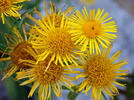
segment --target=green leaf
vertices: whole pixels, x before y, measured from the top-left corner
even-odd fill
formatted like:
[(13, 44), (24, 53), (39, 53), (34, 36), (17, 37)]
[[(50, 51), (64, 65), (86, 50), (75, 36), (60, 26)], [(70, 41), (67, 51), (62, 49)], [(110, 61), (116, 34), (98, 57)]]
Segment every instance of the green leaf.
[(62, 89), (65, 90), (71, 90), (67, 88), (68, 87), (62, 86)]
[(118, 100), (117, 96), (114, 96), (114, 100)]
[(72, 87), (73, 91), (70, 91), (68, 94), (68, 100), (75, 100), (77, 96), (78, 96), (80, 92), (77, 92), (78, 86), (74, 86)]
[(4, 80), (5, 82), (8, 93), (10, 100), (17, 100), (18, 97), (17, 92), (15, 81), (10, 78)]
[(107, 99), (103, 91), (102, 90), (102, 94), (105, 100), (107, 100)]
[(18, 28), (21, 29), (22, 28), (22, 24), (24, 24), (24, 19), (25, 21), (26, 17), (25, 15), (34, 11), (33, 7), (32, 9), (29, 9), (21, 15), (21, 20), (19, 22)]
[(68, 94), (68, 100), (75, 100), (76, 98), (79, 94), (80, 93), (72, 92), (71, 90)]
[(9, 17), (5, 17), (5, 22), (9, 30), (12, 31), (12, 30), (14, 26), (14, 25), (10, 18)]
[(31, 2), (22, 2), (23, 8), (23, 9), (27, 10), (35, 7), (38, 8), (39, 8), (39, 4), (40, 4), (42, 0), (35, 0)]
[(0, 72), (2, 72), (7, 66), (8, 68), (8, 66), (10, 62), (11, 61), (3, 61), (5, 62), (0, 62)]

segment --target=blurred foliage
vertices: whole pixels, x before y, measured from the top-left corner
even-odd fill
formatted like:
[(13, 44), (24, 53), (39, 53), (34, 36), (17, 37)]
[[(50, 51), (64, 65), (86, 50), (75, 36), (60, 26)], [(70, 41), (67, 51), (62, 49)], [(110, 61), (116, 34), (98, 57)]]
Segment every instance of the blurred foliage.
[[(11, 78), (5, 80), (6, 87), (8, 91), (8, 95), (11, 100), (29, 100), (27, 98), (27, 94), (28, 94), (25, 88), (23, 87), (18, 86), (18, 84)], [(22, 97), (23, 97), (23, 98), (22, 99)]]
[(50, 0), (55, 3), (59, 3), (63, 0)]
[[(133, 70), (133, 74), (129, 74), (127, 78), (127, 81), (118, 81), (121, 83), (126, 84), (126, 90), (119, 89), (120, 94), (126, 96), (127, 100), (134, 100), (134, 72)], [(118, 97), (117, 95), (117, 100), (119, 100)]]

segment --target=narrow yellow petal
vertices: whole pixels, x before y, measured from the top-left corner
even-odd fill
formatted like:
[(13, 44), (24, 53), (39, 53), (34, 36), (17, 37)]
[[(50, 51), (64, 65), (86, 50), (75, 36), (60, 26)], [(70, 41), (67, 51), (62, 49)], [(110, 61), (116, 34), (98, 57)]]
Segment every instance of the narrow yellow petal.
[(32, 89), (31, 89), (29, 94), (28, 97), (32, 97), (33, 94), (36, 89), (39, 85), (39, 84), (38, 80), (37, 83), (36, 81), (32, 87)]
[(8, 58), (0, 58), (0, 62), (7, 61), (11, 60), (11, 57), (6, 57)]
[(117, 52), (109, 59), (114, 62), (120, 55), (121, 54), (121, 50)]
[(112, 46), (112, 43), (108, 48), (105, 54), (105, 55), (107, 58), (111, 50)]
[(118, 82), (114, 81), (113, 83), (117, 84), (117, 85), (125, 87), (125, 84), (122, 84)]
[(20, 84), (21, 86), (24, 85), (31, 83), (37, 79), (34, 78), (29, 78), (31, 79), (27, 80)]

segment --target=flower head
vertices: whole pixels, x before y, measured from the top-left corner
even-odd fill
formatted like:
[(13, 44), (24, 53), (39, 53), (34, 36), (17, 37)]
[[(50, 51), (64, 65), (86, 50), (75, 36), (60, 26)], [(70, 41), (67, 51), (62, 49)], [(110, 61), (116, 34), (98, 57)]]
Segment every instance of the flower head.
[(50, 14), (49, 12), (46, 5), (46, 3), (44, 0), (45, 12), (46, 16), (45, 17), (39, 12), (35, 9), (35, 12), (41, 17), (41, 21), (40, 19), (38, 20), (33, 18), (32, 16), (28, 15), (26, 16), (33, 21), (38, 25), (40, 25), (40, 26), (43, 30), (45, 25), (47, 27), (46, 23), (49, 25), (51, 25), (51, 23), (55, 23), (53, 25), (56, 27), (60, 27), (62, 19), (63, 13), (64, 13), (65, 16), (69, 16), (72, 11), (74, 7), (70, 7), (66, 10), (63, 12), (62, 13), (62, 9), (61, 8), (58, 12), (55, 5), (51, 3), (53, 2), (50, 1)]
[(4, 15), (7, 16), (20, 17), (21, 17), (19, 13), (17, 11), (21, 9), (23, 7), (21, 5), (17, 5), (17, 4), (25, 1), (29, 1), (27, 0), (0, 0), (0, 13), (2, 20), (3, 24), (4, 22)]
[[(67, 12), (60, 14), (61, 11), (57, 12), (59, 13), (57, 15), (55, 11), (54, 13), (53, 10), (51, 7), (51, 12), (53, 12), (53, 13), (48, 14), (48, 12), (46, 9), (46, 14), (47, 13), (46, 17), (44, 17), (39, 14), (42, 18), (42, 20), (36, 20), (30, 16), (28, 14), (28, 17), (34, 21), (38, 26), (32, 26), (34, 27), (34, 31), (36, 31), (36, 34), (30, 34), (33, 35), (29, 37), (32, 37), (33, 41), (30, 42), (33, 44), (34, 48), (39, 49), (43, 49), (44, 51), (40, 56), (38, 60), (38, 61), (42, 61), (46, 59), (47, 57), (47, 56), (51, 55), (51, 58), (49, 62), (50, 64), (53, 61), (55, 61), (56, 65), (59, 61), (61, 65), (64, 66), (65, 64), (68, 65), (71, 63), (73, 63), (77, 64), (76, 61), (76, 55), (79, 54), (78, 49), (79, 51), (79, 46), (75, 45), (75, 41), (72, 40), (73, 36), (70, 34), (72, 34), (70, 29), (71, 29), (68, 23), (68, 16), (66, 16)], [(46, 6), (45, 5), (45, 10), (46, 8)], [(59, 21), (56, 20), (60, 19), (59, 20)], [(50, 5), (52, 6), (52, 4)], [(38, 37), (37, 35), (38, 33)]]
[(67, 66), (64, 67), (63, 68), (59, 62), (57, 65), (53, 62), (49, 65), (49, 68), (45, 71), (48, 65), (50, 58), (50, 56), (48, 57), (43, 61), (39, 61), (36, 65), (36, 62), (32, 61), (30, 63), (30, 60), (28, 65), (29, 65), (32, 67), (28, 70), (22, 71), (17, 73), (17, 80), (22, 79), (28, 79), (19, 85), (25, 85), (33, 82), (34, 83), (30, 92), (28, 96), (29, 97), (31, 97), (36, 89), (39, 87), (39, 93), (38, 91), (39, 100), (46, 100), (51, 98), (51, 91), (53, 90), (57, 97), (60, 97), (62, 94), (62, 86), (60, 85), (63, 85), (70, 89), (71, 89), (71, 87), (75, 85), (70, 82), (71, 81), (75, 79), (67, 75), (75, 72), (68, 70)]
[(89, 5), (93, 4), (96, 0), (81, 0), (79, 1), (83, 4)]
[[(72, 30), (74, 38), (73, 40), (77, 41), (75, 43), (75, 44), (82, 45), (82, 51), (85, 51), (88, 47), (90, 50), (90, 54), (92, 54), (96, 53), (96, 54), (100, 53), (100, 45), (101, 45), (106, 48), (110, 43), (112, 41), (116, 38), (116, 35), (111, 33), (115, 33), (117, 32), (117, 28), (115, 22), (116, 21), (111, 21), (112, 17), (108, 18), (108, 13), (103, 14), (104, 10), (105, 9), (101, 10), (99, 8), (96, 14), (95, 13), (95, 9), (91, 10), (88, 11), (90, 11), (90, 15), (84, 6), (84, 9), (81, 11), (84, 13), (81, 13), (77, 10), (75, 15), (72, 17), (71, 18), (71, 23), (70, 23), (72, 26)], [(73, 20), (75, 19), (76, 21)]]
[(20, 62), (20, 59), (27, 60), (25, 59), (29, 60), (27, 59), (32, 60), (36, 60), (36, 58), (34, 58), (30, 55), (32, 54), (33, 56), (35, 53), (35, 51), (33, 52), (30, 51), (30, 52), (25, 51), (28, 49), (30, 50), (34, 50), (31, 43), (29, 43), (28, 39), (27, 41), (27, 37), (26, 35), (24, 40), (23, 38), (16, 28), (13, 29), (14, 34), (12, 34), (12, 36), (8, 34), (5, 35), (6, 37), (7, 44), (8, 46), (3, 53), (3, 56), (6, 55), (10, 56), (6, 58), (0, 58), (0, 61), (10, 61), (10, 63), (6, 69), (6, 71), (5, 69), (6, 73), (4, 77), (2, 78), (4, 79), (9, 77), (13, 74), (18, 70), (24, 70), (30, 68), (30, 66), (27, 66)]
[[(42, 31), (44, 31), (46, 27), (47, 29), (50, 24), (51, 27), (52, 23), (55, 27), (55, 28), (59, 28), (60, 27), (63, 13), (62, 14), (62, 10), (61, 8), (58, 12), (55, 5), (50, 1), (50, 13), (48, 10), (46, 4), (46, 3), (44, 0), (45, 12), (46, 16), (45, 17), (39, 12), (35, 9), (35, 12), (41, 17), (41, 21), (40, 19), (38, 20), (32, 17), (31, 15), (27, 14), (26, 16), (38, 25), (39, 26), (33, 25), (35, 26), (29, 25), (31, 26), (30, 35), (30, 36), (32, 39), (33, 40), (40, 39), (35, 37), (38, 35), (38, 37), (43, 38), (44, 38), (44, 35), (42, 35)], [(71, 11), (73, 10), (73, 7), (69, 7), (65, 12), (64, 10), (64, 14), (65, 16), (69, 16)], [(39, 29), (41, 30), (38, 30)]]
[[(83, 92), (87, 93), (89, 90), (92, 90), (92, 100), (102, 100), (101, 92), (103, 91), (107, 94), (111, 96), (113, 99), (113, 95), (119, 94), (117, 88), (113, 85), (115, 84), (120, 86), (124, 86), (124, 84), (122, 84), (116, 81), (116, 79), (126, 79), (122, 76), (126, 76), (127, 75), (126, 71), (128, 70), (121, 70), (120, 68), (126, 64), (127, 64), (127, 61), (125, 61), (126, 59), (120, 61), (115, 63), (114, 62), (120, 55), (121, 51), (116, 52), (109, 60), (108, 57), (108, 56), (112, 47), (112, 45), (110, 45), (110, 46), (105, 53), (105, 49), (102, 50), (101, 54), (90, 56), (88, 55), (80, 58), (83, 59), (84, 63), (82, 61), (79, 67), (78, 65), (79, 68), (83, 69), (83, 72), (80, 72), (82, 73), (75, 78), (79, 78), (82, 77), (86, 79), (80, 84), (78, 91), (79, 91), (83, 90)], [(84, 90), (82, 89), (86, 89)]]

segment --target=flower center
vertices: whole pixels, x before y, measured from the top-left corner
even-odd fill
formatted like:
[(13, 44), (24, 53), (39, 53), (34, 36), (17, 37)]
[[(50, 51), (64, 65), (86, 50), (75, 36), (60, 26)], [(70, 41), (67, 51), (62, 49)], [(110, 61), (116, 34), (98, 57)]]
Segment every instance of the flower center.
[(34, 76), (35, 74), (35, 78), (37, 78), (40, 82), (41, 83), (45, 85), (46, 84), (50, 84), (48, 83), (54, 82), (60, 79), (60, 78), (62, 74), (63, 70), (62, 65), (61, 67), (58, 63), (57, 66), (55, 63), (51, 63), (51, 64), (47, 70), (46, 72), (46, 69), (49, 61), (47, 58), (45, 61), (41, 61), (37, 63), (39, 64), (35, 65), (33, 72)]
[(26, 42), (21, 42), (23, 43), (20, 43), (16, 46), (11, 54), (11, 58), (13, 63), (18, 66), (22, 68), (22, 69), (29, 68), (29, 66), (22, 64), (24, 63), (19, 63), (19, 59), (28, 60), (36, 60), (31, 56), (33, 55), (31, 55), (24, 50), (25, 49), (27, 49), (29, 47), (33, 49), (34, 50), (32, 47), (32, 45)]
[(0, 12), (3, 12), (9, 10), (9, 9), (12, 5), (12, 1), (10, 0), (0, 0)]
[(61, 55), (63, 55), (70, 54), (74, 49), (75, 48), (74, 41), (73, 42), (71, 38), (71, 34), (70, 34), (64, 29), (57, 28), (49, 32), (47, 37), (44, 42), (44, 45), (47, 50), (52, 51), (52, 52), (57, 54), (57, 53)]
[(113, 64), (110, 60), (105, 57), (99, 56), (93, 56), (95, 57), (91, 57), (89, 61), (88, 60), (85, 72), (87, 74), (87, 78), (89, 82), (89, 84), (94, 85), (92, 86), (98, 87), (109, 86), (111, 84), (115, 77), (116, 71), (117, 70), (113, 68)]
[(88, 22), (84, 24), (83, 29), (84, 34), (89, 38), (94, 38), (100, 34), (102, 30), (101, 24), (99, 22), (93, 21), (88, 21)]

